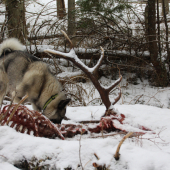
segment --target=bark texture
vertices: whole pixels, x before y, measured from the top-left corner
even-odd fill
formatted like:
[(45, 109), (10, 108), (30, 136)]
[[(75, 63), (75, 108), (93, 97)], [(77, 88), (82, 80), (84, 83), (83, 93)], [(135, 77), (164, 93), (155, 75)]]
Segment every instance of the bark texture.
[(68, 35), (70, 36), (71, 34), (71, 36), (75, 34), (76, 29), (75, 22), (75, 0), (68, 0)]
[(59, 19), (63, 19), (65, 17), (66, 13), (65, 8), (65, 4), (64, 0), (57, 0), (57, 16)]
[(168, 79), (167, 71), (164, 64), (161, 60), (161, 56), (158, 55), (158, 47), (157, 43), (156, 28), (156, 12), (155, 1), (151, 0), (148, 0), (148, 31), (149, 49), (150, 53), (151, 61), (155, 69), (155, 70), (157, 77), (157, 85), (159, 86), (163, 86), (163, 87), (167, 86), (169, 82)]
[(23, 0), (7, 0), (5, 1), (7, 14), (8, 22), (8, 37), (13, 37), (17, 38), (23, 43), (25, 43), (25, 40), (27, 36), (26, 22), (25, 15), (25, 1)]

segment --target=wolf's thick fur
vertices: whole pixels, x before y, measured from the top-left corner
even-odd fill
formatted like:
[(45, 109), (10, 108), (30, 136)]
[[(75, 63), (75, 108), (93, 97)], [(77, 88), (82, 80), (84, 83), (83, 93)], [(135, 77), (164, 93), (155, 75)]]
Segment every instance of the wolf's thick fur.
[(15, 97), (13, 102), (18, 103), (24, 95), (28, 94), (28, 101), (32, 103), (33, 108), (38, 111), (42, 111), (45, 104), (54, 94), (57, 97), (50, 102), (49, 102), (46, 108), (43, 112), (47, 117), (57, 123), (61, 123), (61, 122), (65, 115), (66, 110), (65, 108), (68, 103), (71, 99), (66, 99), (65, 93), (64, 93), (61, 85), (55, 77), (53, 76), (48, 67), (45, 63), (23, 51), (23, 45), (16, 39), (13, 38), (5, 40), (1, 45), (0, 48), (0, 103), (1, 105), (4, 97), (7, 93), (12, 97)]

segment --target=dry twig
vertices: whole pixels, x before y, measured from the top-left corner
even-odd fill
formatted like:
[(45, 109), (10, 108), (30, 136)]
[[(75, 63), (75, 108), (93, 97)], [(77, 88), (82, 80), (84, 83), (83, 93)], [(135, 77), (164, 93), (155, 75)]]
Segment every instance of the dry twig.
[(10, 115), (8, 120), (6, 124), (8, 125), (8, 124), (11, 120), (15, 112), (18, 108), (20, 104), (24, 102), (28, 97), (28, 93), (26, 96), (25, 95), (21, 101), (20, 99), (20, 101), (14, 109)]
[(81, 159), (81, 139), (83, 132), (81, 129), (81, 133), (79, 141), (79, 154), (80, 164), (82, 168), (82, 170), (84, 170)]
[(128, 134), (124, 136), (122, 140), (120, 142), (118, 146), (115, 154), (114, 157), (116, 160), (119, 160), (120, 156), (119, 151), (121, 146), (125, 140), (133, 134), (133, 132), (129, 132)]

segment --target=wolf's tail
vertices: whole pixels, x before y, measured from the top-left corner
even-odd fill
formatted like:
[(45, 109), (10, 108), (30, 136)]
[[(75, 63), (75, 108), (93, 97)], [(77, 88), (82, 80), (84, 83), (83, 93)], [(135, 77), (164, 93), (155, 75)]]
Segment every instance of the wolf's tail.
[(12, 51), (19, 50), (24, 51), (24, 47), (20, 42), (18, 39), (14, 38), (10, 38), (5, 40), (4, 40), (0, 46), (0, 56), (4, 54), (5, 55), (7, 53), (14, 52)]

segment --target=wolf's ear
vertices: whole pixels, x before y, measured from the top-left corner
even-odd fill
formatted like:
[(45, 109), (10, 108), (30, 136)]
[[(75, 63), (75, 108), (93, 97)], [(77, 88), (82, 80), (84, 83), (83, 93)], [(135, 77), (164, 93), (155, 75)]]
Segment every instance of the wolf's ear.
[(62, 109), (66, 107), (66, 106), (70, 101), (72, 99), (67, 99), (65, 100), (61, 100), (59, 104), (58, 105), (58, 109), (62, 110)]

